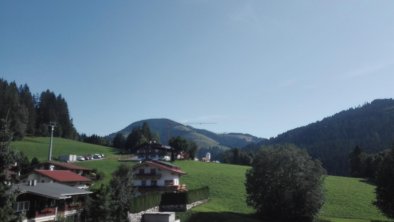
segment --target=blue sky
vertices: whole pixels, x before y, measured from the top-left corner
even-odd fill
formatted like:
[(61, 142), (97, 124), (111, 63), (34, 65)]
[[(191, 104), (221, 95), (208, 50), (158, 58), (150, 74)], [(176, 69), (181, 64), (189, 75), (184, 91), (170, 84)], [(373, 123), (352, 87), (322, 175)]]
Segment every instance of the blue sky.
[(105, 135), (119, 130), (131, 123), (142, 119), (166, 117), (182, 123), (216, 123), (196, 126), (217, 132), (242, 132), (268, 138), (293, 128), (314, 122), (348, 108), (358, 106), (377, 98), (393, 98), (394, 78), (394, 1), (265, 1), (241, 0), (97, 1), (64, 1), (41, 0), (37, 1), (0, 1), (0, 72), (2, 78), (22, 84), (27, 83), (34, 94), (49, 89), (66, 98), (76, 129), (82, 133)]

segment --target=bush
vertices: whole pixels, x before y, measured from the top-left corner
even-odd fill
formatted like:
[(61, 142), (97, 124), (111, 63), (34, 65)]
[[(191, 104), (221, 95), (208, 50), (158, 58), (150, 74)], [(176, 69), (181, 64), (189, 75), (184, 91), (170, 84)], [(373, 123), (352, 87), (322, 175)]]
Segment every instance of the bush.
[(246, 172), (247, 205), (254, 207), (257, 211), (257, 215), (263, 219), (286, 221), (312, 221), (315, 216), (323, 204), (323, 190), (322, 185), (325, 171), (321, 166), (320, 162), (313, 160), (305, 151), (298, 149), (293, 146), (279, 146), (281, 147), (263, 149), (258, 152), (254, 159), (251, 169)]

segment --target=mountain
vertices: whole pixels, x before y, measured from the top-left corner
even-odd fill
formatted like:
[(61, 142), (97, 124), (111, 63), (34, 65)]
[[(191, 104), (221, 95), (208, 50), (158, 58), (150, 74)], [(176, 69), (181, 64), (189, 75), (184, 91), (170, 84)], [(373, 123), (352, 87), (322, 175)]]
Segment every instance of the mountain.
[(345, 111), (340, 112), (332, 116), (308, 125), (291, 130), (277, 136), (269, 140), (260, 142), (257, 147), (261, 145), (269, 145), (283, 143), (291, 143), (307, 150), (310, 155), (321, 160), (324, 166), (330, 174), (343, 175), (348, 175), (348, 155), (356, 146), (360, 146), (364, 151), (371, 153), (375, 153), (391, 147), (394, 141), (394, 99), (379, 99), (355, 108), (351, 108)]
[(227, 149), (235, 147), (243, 147), (249, 144), (253, 143), (257, 143), (263, 140), (263, 139), (248, 134), (234, 133), (225, 133), (219, 134), (211, 132), (207, 130), (193, 128), (193, 127), (176, 122), (169, 119), (161, 118), (163, 119), (150, 119), (138, 121), (133, 123), (121, 130), (108, 136), (110, 140), (118, 133), (122, 133), (125, 137), (131, 132), (133, 128), (141, 127), (144, 122), (147, 122), (152, 132), (158, 135), (160, 139), (160, 143), (167, 144), (169, 138), (173, 137), (180, 136), (188, 140), (191, 140), (197, 143), (198, 147), (201, 149), (214, 148)]

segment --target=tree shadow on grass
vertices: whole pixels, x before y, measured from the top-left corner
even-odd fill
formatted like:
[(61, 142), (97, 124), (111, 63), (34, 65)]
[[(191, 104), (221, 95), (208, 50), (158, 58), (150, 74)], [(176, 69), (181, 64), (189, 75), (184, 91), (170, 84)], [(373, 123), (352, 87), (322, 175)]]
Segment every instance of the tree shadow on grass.
[[(196, 212), (190, 213), (188, 212), (181, 215), (181, 221), (192, 222), (246, 222), (285, 222), (282, 220), (262, 220), (258, 218), (255, 214), (246, 214), (227, 212)], [(318, 219), (314, 222), (330, 222), (329, 220), (319, 219)], [(294, 222), (294, 219), (290, 221)]]
[(187, 213), (181, 217), (181, 221), (194, 222), (202, 222), (200, 221), (209, 222), (240, 222), (238, 221), (247, 222), (256, 222), (260, 221), (252, 214), (246, 214), (227, 212), (194, 212), (191, 214)]

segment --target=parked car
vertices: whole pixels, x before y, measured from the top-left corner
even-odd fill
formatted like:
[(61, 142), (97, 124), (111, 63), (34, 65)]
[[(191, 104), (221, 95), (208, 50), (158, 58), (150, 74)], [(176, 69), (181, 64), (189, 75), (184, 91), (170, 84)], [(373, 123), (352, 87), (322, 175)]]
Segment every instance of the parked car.
[(99, 154), (94, 154), (93, 157), (93, 159), (101, 159), (101, 155)]
[(85, 161), (85, 158), (82, 156), (77, 156), (77, 160), (80, 161)]

